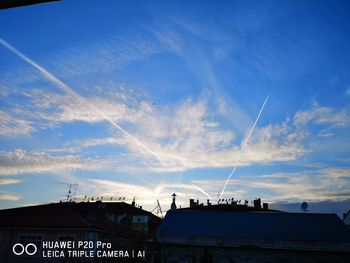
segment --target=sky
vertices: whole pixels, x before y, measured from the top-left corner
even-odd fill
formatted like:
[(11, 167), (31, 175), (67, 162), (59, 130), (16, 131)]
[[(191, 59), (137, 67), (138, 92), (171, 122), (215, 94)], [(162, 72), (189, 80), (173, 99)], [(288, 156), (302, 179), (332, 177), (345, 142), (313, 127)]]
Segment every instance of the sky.
[(216, 203), (219, 197), (251, 200), (260, 197), (274, 208), (300, 212), (300, 202), (307, 201), (311, 212), (345, 213), (350, 207), (350, 23), (348, 17), (350, 6), (349, 1), (96, 1), (65, 0), (57, 2), (0, 10), (0, 209), (64, 200), (69, 183), (77, 183), (76, 198), (124, 198), (128, 203), (135, 197), (136, 203), (151, 211), (158, 199), (164, 211), (170, 209), (171, 193), (177, 193), (177, 206), (187, 207), (189, 198)]

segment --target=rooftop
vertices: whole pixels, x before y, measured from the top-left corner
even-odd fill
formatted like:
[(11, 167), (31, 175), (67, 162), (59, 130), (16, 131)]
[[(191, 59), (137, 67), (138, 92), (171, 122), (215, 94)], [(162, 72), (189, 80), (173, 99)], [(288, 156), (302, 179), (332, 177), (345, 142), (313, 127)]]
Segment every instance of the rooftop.
[(350, 232), (336, 214), (289, 213), (283, 212), (232, 212), (193, 210), (174, 210), (168, 212), (163, 221), (159, 229), (158, 234), (159, 239), (164, 242), (203, 244), (213, 244), (230, 245), (244, 241), (250, 244), (265, 243), (272, 243), (276, 241), (286, 241), (311, 243), (346, 243), (350, 252)]
[(0, 227), (3, 226), (7, 227), (11, 226), (16, 227), (51, 227), (80, 228), (91, 227), (103, 229), (111, 227), (115, 227), (115, 224), (109, 221), (104, 217), (104, 213), (126, 214), (135, 215), (146, 215), (150, 217), (154, 220), (161, 220), (151, 213), (123, 202), (82, 202), (78, 203), (72, 202), (62, 202), (60, 203), (55, 203), (40, 205), (8, 209), (0, 210)]

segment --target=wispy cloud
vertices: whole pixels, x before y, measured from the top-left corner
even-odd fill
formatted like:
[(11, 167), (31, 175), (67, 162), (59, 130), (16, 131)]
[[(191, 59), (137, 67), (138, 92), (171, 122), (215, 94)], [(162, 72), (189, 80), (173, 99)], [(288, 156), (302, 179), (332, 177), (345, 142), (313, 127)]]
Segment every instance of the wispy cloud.
[(111, 37), (106, 41), (97, 43), (93, 43), (65, 50), (63, 50), (50, 59), (49, 63), (55, 67), (58, 71), (58, 75), (67, 77), (68, 76), (81, 76), (92, 73), (99, 72), (109, 72), (113, 70), (122, 68), (133, 62), (146, 59), (154, 55), (162, 52), (162, 50), (156, 41), (144, 37), (139, 35), (125, 35), (122, 37)]
[[(225, 113), (209, 104), (210, 96), (218, 96), (210, 93), (195, 99), (190, 98), (170, 105), (155, 105), (150, 101), (144, 98), (137, 98), (128, 94), (122, 86), (119, 91), (103, 93), (103, 87), (100, 96), (96, 95), (85, 97), (78, 95), (74, 90), (48, 71), (2, 40), (2, 44), (40, 71), (44, 77), (59, 87), (64, 93), (35, 89), (23, 91), (20, 94), (28, 99), (28, 103), (24, 105), (15, 105), (11, 113), (15, 113), (21, 117), (13, 126), (20, 128), (26, 133), (40, 128), (41, 123), (46, 127), (56, 127), (65, 123), (84, 122), (93, 124), (103, 122), (108, 123), (119, 132), (110, 137), (88, 139), (70, 147), (67, 152), (77, 152), (83, 148), (109, 144), (118, 145), (126, 149), (131, 154), (120, 158), (128, 158), (134, 162), (119, 166), (117, 170), (134, 172), (147, 170), (153, 172), (174, 172), (207, 167), (224, 167), (243, 166), (295, 160), (307, 152), (304, 145), (304, 140), (309, 134), (309, 125), (313, 124), (325, 126), (330, 129), (346, 126), (349, 122), (349, 115), (347, 110), (336, 110), (330, 107), (323, 107), (315, 105), (310, 109), (296, 112), (292, 119), (288, 119), (280, 124), (271, 124), (264, 127), (258, 127), (243, 153), (240, 152), (239, 144), (235, 141), (236, 135), (233, 131), (223, 127), (222, 122), (216, 121)], [(208, 65), (202, 69), (214, 89), (220, 91), (220, 85), (208, 60), (202, 53), (196, 55)], [(80, 159), (76, 155), (54, 156), (44, 153), (43, 161), (52, 159), (58, 160), (66, 158), (73, 162), (79, 163)], [(3, 112), (3, 126), (9, 129), (7, 123), (11, 120), (10, 113)], [(191, 59), (185, 51), (177, 50), (173, 51), (190, 63)], [(25, 172), (13, 166), (5, 169), (12, 174)], [(156, 32), (160, 42), (169, 37), (167, 33)], [(149, 152), (159, 160), (153, 160), (149, 158)], [(13, 153), (2, 154), (6, 159)], [(128, 133), (122, 126), (128, 126)], [(181, 41), (171, 37), (172, 41)], [(34, 153), (37, 157), (43, 154)], [(40, 171), (40, 169), (35, 169), (31, 172)], [(9, 158), (6, 163), (11, 163)], [(222, 108), (221, 103), (217, 107)], [(167, 165), (159, 165), (159, 161), (163, 164)], [(28, 159), (24, 158), (23, 163)]]
[(26, 62), (31, 66), (39, 71), (43, 76), (46, 79), (61, 89), (68, 96), (72, 99), (78, 104), (96, 113), (99, 117), (108, 122), (115, 128), (120, 132), (132, 143), (136, 144), (148, 153), (153, 155), (155, 157), (165, 166), (167, 165), (158, 154), (149, 147), (133, 136), (124, 129), (116, 122), (101, 110), (97, 107), (94, 107), (94, 104), (90, 104), (85, 101), (83, 97), (82, 97), (74, 90), (68, 85), (63, 82), (58, 78), (46, 69), (21, 52), (0, 37), (0, 43), (10, 51)]
[(9, 152), (0, 152), (0, 175), (14, 175), (36, 173), (56, 173), (69, 170), (95, 170), (100, 169), (99, 163), (94, 160), (90, 159), (83, 159), (78, 156), (73, 155), (57, 156), (49, 155), (43, 152), (29, 152), (19, 149)]
[[(117, 69), (121, 69), (132, 63), (149, 58), (164, 51), (154, 39), (135, 34), (129, 34), (122, 37), (118, 36), (112, 36), (107, 40), (91, 43), (80, 44), (74, 47), (57, 50), (54, 55), (49, 55), (44, 63), (54, 69), (57, 76), (63, 79), (86, 76), (87, 74), (102, 73), (107, 73)], [(42, 78), (31, 68), (25, 67), (21, 67), (10, 71), (2, 72), (2, 83), (14, 87), (29, 83), (34, 83)]]
[(20, 200), (21, 198), (21, 197), (16, 195), (10, 194), (0, 193), (0, 200), (16, 201)]
[(151, 29), (157, 39), (162, 47), (169, 52), (179, 57), (190, 71), (198, 80), (203, 86), (208, 86), (213, 95), (213, 100), (220, 112), (231, 124), (235, 125), (235, 128), (243, 132), (250, 122), (250, 117), (237, 101), (225, 91), (218, 78), (215, 69), (215, 64), (197, 40), (198, 35), (189, 35), (185, 37), (170, 27), (170, 26), (165, 25), (162, 27), (158, 27), (155, 29)]
[(305, 125), (309, 123), (313, 123), (319, 125), (331, 125), (334, 127), (345, 126), (349, 124), (350, 118), (349, 113), (344, 109), (338, 111), (330, 107), (323, 107), (317, 106), (305, 111), (299, 111), (295, 114), (294, 119), (296, 125)]
[[(244, 190), (250, 195), (255, 195), (256, 192), (263, 193), (261, 194), (264, 199), (270, 202), (288, 202), (306, 200), (310, 201), (323, 200), (340, 200), (349, 199), (350, 195), (350, 190), (349, 186), (350, 178), (350, 168), (325, 168), (327, 169), (309, 170), (304, 170), (300, 172), (285, 172), (257, 175), (248, 175), (236, 177), (229, 183), (229, 188), (234, 195), (234, 189)], [(214, 192), (217, 188), (217, 186), (223, 183), (223, 180), (197, 180), (193, 182), (202, 185), (210, 193)]]
[(105, 137), (107, 138), (96, 138), (83, 141), (75, 141), (73, 144), (80, 148), (85, 148), (98, 146), (105, 145), (124, 145), (125, 147), (125, 140), (121, 138), (109, 137)]
[[(277, 173), (257, 175), (248, 175), (236, 177), (228, 184), (228, 188), (224, 198), (229, 198), (233, 197), (237, 200), (257, 198), (257, 192), (264, 201), (273, 203), (311, 201), (336, 201), (349, 199), (350, 195), (349, 180), (350, 182), (350, 170), (347, 168), (335, 168), (333, 169), (305, 170), (300, 172), (281, 173)], [(80, 193), (88, 193), (95, 196), (126, 196), (128, 202), (134, 197), (143, 205), (151, 209), (156, 200), (160, 200), (164, 211), (168, 210), (171, 202), (170, 194), (174, 192), (177, 194), (177, 205), (188, 206), (188, 199), (193, 198), (199, 198), (201, 203), (209, 197), (204, 193), (208, 193), (213, 197), (216, 197), (217, 192), (223, 184), (225, 180), (192, 180), (185, 184), (181, 183), (160, 183), (153, 185), (146, 185), (130, 184), (116, 181), (99, 179), (90, 179), (81, 183)], [(204, 192), (197, 189), (194, 185), (199, 186)], [(216, 203), (216, 199), (209, 198)]]
[[(29, 101), (24, 105), (13, 105), (9, 112), (15, 114), (31, 124), (34, 130), (46, 129), (52, 127), (59, 127), (66, 123), (84, 122), (94, 124), (105, 122), (107, 118), (117, 124), (128, 128), (128, 132), (150, 148), (167, 163), (167, 167), (162, 167), (136, 144), (132, 143), (121, 133), (109, 130), (111, 136), (92, 138), (63, 143), (67, 148), (57, 149), (47, 149), (47, 153), (62, 152), (70, 154), (78, 152), (85, 148), (93, 148), (97, 146), (116, 145), (128, 154), (113, 156), (113, 154), (102, 157), (108, 162), (113, 162), (119, 164), (114, 166), (115, 170), (133, 172), (145, 171), (154, 172), (175, 172), (208, 167), (230, 167), (293, 161), (305, 155), (309, 150), (303, 142), (313, 135), (309, 125), (321, 125), (325, 132), (319, 136), (328, 136), (327, 133), (335, 133), (336, 129), (340, 129), (347, 126), (349, 122), (349, 115), (346, 109), (337, 110), (333, 108), (314, 105), (309, 109), (296, 112), (294, 116), (280, 123), (257, 127), (243, 154), (240, 150), (236, 130), (231, 130), (222, 122), (221, 113), (211, 104), (212, 94), (206, 93), (195, 98), (190, 98), (171, 104), (155, 104), (145, 96), (133, 93), (125, 84), (111, 89), (104, 87), (98, 87), (94, 92), (93, 96), (82, 98), (84, 103), (68, 95), (51, 91), (45, 91), (37, 89), (17, 91)], [(99, 109), (99, 114), (93, 109)]]
[(0, 136), (12, 136), (25, 135), (29, 134), (34, 131), (35, 131), (35, 129), (30, 121), (28, 120), (18, 118), (17, 116), (11, 115), (8, 113), (0, 110)]
[[(154, 108), (136, 122), (134, 124), (139, 137), (145, 141), (155, 149), (169, 165), (166, 168), (160, 167), (148, 159), (149, 169), (159, 172), (170, 172), (205, 167), (225, 167), (237, 165), (248, 165), (252, 163), (263, 163), (293, 160), (304, 153), (302, 142), (303, 136), (302, 132), (294, 130), (286, 124), (282, 125), (271, 125), (264, 128), (257, 129), (257, 134), (252, 138), (253, 142), (248, 144), (244, 153), (241, 153), (239, 145), (234, 144), (234, 133), (220, 128), (220, 123), (212, 121), (205, 101), (186, 101), (182, 105), (178, 105), (170, 111), (165, 109), (160, 109), (156, 112)], [(95, 146), (99, 144), (112, 143), (122, 144), (122, 141), (109, 138), (100, 138), (80, 143), (83, 146)], [(130, 149), (135, 154), (137, 154), (136, 150)], [(140, 170), (145, 168), (140, 167)]]
[(0, 185), (4, 185), (15, 184), (21, 183), (23, 181), (16, 179), (4, 179), (0, 178)]
[(111, 196), (126, 197), (126, 201), (130, 202), (134, 196), (140, 203), (140, 205), (146, 205), (150, 210), (156, 204), (156, 200), (159, 200), (161, 204), (167, 204), (163, 208), (165, 212), (169, 209), (168, 205), (171, 200), (170, 194), (174, 192), (179, 196), (178, 199), (177, 204), (187, 205), (189, 198), (194, 198), (199, 196), (204, 199), (208, 199), (208, 196), (195, 186), (190, 184), (180, 183), (160, 183), (156, 185), (146, 185), (130, 184), (116, 181), (99, 179), (90, 179), (80, 183), (80, 193), (89, 193), (89, 195), (110, 197)]

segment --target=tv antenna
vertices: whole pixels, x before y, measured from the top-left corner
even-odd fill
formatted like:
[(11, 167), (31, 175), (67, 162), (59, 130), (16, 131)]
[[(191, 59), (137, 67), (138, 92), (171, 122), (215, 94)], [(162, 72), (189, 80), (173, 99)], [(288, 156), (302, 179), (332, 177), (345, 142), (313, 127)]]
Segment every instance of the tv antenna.
[(161, 216), (161, 218), (163, 218), (163, 214), (162, 209), (160, 205), (158, 198), (157, 201), (157, 206), (151, 211), (153, 214), (154, 210), (156, 215), (160, 214)]
[(68, 191), (66, 197), (67, 198), (66, 201), (67, 202), (73, 201), (75, 199), (77, 187), (80, 185), (77, 183), (59, 183), (62, 184), (67, 185), (68, 189)]

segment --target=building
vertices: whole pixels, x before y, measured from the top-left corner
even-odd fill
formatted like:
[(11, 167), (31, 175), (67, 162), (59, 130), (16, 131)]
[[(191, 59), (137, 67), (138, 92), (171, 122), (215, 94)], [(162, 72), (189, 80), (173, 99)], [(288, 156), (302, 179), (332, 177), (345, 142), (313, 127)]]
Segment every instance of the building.
[(348, 212), (343, 215), (343, 221), (345, 225), (349, 228), (350, 228), (350, 209)]
[(333, 214), (291, 213), (269, 210), (267, 206), (259, 208), (258, 203), (254, 203), (256, 206), (250, 208), (228, 204), (210, 205), (197, 205), (187, 208), (168, 211), (158, 231), (158, 238), (161, 262), (167, 263), (180, 262), (205, 262), (209, 263), (244, 262), (350, 262), (350, 233), (338, 216)]
[[(120, 250), (139, 249), (144, 249), (145, 242), (155, 237), (156, 228), (160, 223), (161, 219), (148, 212), (129, 204), (122, 202), (83, 202), (79, 203), (71, 202), (63, 202), (58, 203), (0, 210), (0, 263), (42, 262), (64, 262), (60, 258), (52, 258), (46, 259), (42, 257), (42, 242), (45, 241), (98, 241), (109, 242)], [(24, 245), (31, 243), (36, 245), (38, 249), (36, 253), (32, 256), (16, 256), (12, 250), (15, 243), (20, 243)], [(78, 260), (66, 260), (65, 262), (93, 262), (86, 259), (82, 258)], [(95, 262), (109, 262), (107, 258), (101, 261), (92, 261)], [(119, 262), (129, 262), (125, 260)], [(113, 262), (116, 260), (109, 259)]]
[(109, 220), (115, 223), (120, 226), (135, 230), (141, 233), (149, 238), (154, 238), (156, 234), (157, 227), (160, 225), (161, 219), (150, 212), (142, 209), (142, 206), (138, 207), (136, 206), (134, 201), (130, 204), (123, 202), (106, 202), (99, 201), (95, 202), (81, 202), (75, 204), (78, 209), (92, 213), (99, 210), (103, 211), (103, 215)]

